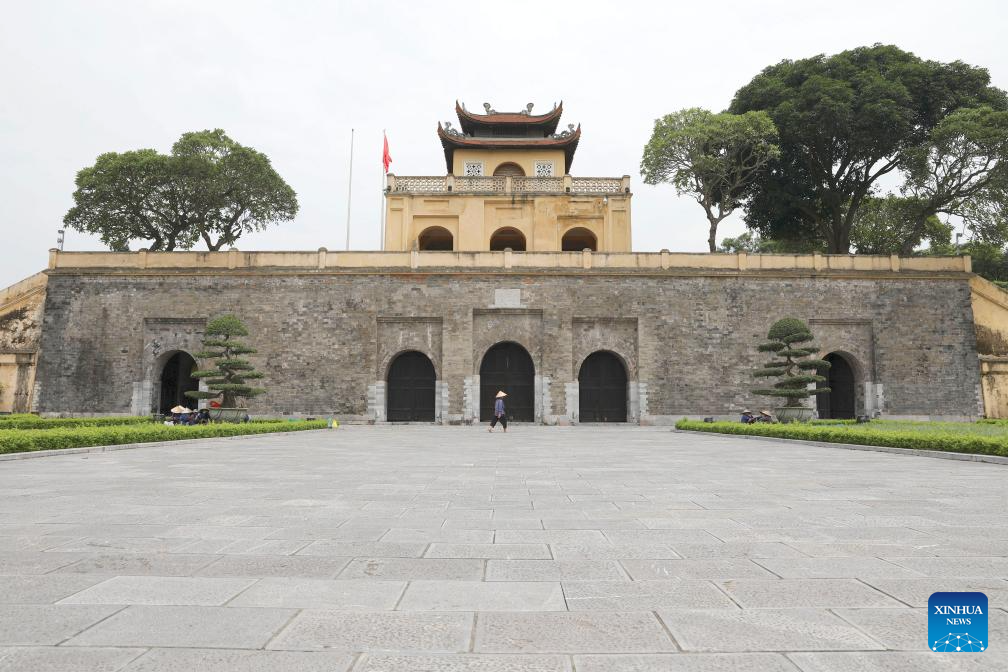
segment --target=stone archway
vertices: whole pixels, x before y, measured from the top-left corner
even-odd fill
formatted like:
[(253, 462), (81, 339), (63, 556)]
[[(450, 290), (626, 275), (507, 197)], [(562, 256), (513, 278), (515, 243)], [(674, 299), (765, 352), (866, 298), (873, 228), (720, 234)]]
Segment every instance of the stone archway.
[(574, 227), (563, 234), (561, 244), (561, 251), (572, 251), (579, 252), (585, 249), (589, 249), (593, 251), (597, 251), (597, 239), (594, 233), (588, 229), (583, 227)]
[(825, 419), (851, 419), (857, 416), (857, 388), (855, 368), (846, 356), (833, 351), (822, 358), (832, 364), (825, 374), (827, 381), (818, 387), (828, 387), (832, 390), (828, 393), (817, 395), (816, 402), (819, 417)]
[(396, 356), (388, 368), (386, 395), (387, 402), (386, 417), (389, 422), (435, 422), (436, 371), (432, 361), (423, 353), (414, 350), (403, 352)]
[(170, 409), (178, 405), (189, 407), (195, 406), (197, 402), (184, 394), (188, 391), (195, 391), (199, 389), (199, 380), (192, 377), (191, 373), (196, 367), (196, 361), (190, 354), (184, 351), (176, 351), (166, 356), (160, 368), (160, 373), (156, 387), (158, 398), (155, 408), (158, 413), (165, 414), (170, 413)]
[(503, 227), (494, 232), (490, 239), (489, 247), (490, 251), (503, 251), (508, 248), (514, 251), (526, 251), (526, 239), (524, 234), (516, 228), (510, 227)]
[(418, 237), (418, 249), (421, 251), (452, 251), (454, 248), (454, 242), (452, 233), (446, 228), (438, 226), (432, 226), (424, 230)]
[(480, 421), (488, 421), (492, 418), (495, 398), (498, 391), (503, 390), (508, 395), (505, 401), (508, 419), (512, 421), (527, 422), (535, 422), (535, 369), (533, 361), (527, 350), (515, 342), (506, 341), (496, 344), (487, 351), (482, 360), (480, 368)]
[(596, 351), (589, 355), (582, 364), (578, 375), (579, 393), (578, 418), (580, 422), (627, 422), (628, 377), (625, 365), (616, 354), (606, 351)]

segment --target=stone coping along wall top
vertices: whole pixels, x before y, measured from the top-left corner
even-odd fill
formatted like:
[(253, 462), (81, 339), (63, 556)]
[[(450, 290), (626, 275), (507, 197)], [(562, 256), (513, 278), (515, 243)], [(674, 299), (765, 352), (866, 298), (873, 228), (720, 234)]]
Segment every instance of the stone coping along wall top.
[(305, 272), (386, 270), (495, 271), (517, 269), (578, 272), (588, 269), (617, 272), (679, 270), (699, 274), (736, 273), (742, 271), (767, 271), (809, 273), (849, 272), (951, 274), (972, 273), (970, 256), (946, 257), (911, 257), (859, 255), (791, 254), (765, 254), (673, 253), (666, 250), (646, 253), (552, 252), (426, 251), (422, 252), (334, 251), (320, 248), (316, 251), (241, 251), (234, 249), (216, 252), (70, 252), (50, 250), (48, 272), (111, 271), (173, 271), (222, 272), (272, 269)]

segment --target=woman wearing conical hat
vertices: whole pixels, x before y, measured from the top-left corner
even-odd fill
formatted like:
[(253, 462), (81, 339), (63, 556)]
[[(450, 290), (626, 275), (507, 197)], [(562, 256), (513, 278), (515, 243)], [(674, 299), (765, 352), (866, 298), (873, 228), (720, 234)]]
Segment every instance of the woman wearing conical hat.
[(492, 432), (497, 422), (500, 422), (504, 432), (506, 433), (507, 429), (507, 420), (504, 402), (504, 398), (508, 395), (503, 391), (498, 391), (495, 398), (494, 409), (494, 413), (490, 425), (489, 432)]

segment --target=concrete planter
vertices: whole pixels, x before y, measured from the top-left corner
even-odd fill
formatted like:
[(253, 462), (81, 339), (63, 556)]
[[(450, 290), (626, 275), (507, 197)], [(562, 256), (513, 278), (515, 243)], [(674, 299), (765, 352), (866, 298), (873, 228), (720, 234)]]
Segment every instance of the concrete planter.
[(782, 423), (801, 422), (807, 422), (813, 418), (813, 409), (809, 407), (780, 407), (776, 408), (777, 419)]

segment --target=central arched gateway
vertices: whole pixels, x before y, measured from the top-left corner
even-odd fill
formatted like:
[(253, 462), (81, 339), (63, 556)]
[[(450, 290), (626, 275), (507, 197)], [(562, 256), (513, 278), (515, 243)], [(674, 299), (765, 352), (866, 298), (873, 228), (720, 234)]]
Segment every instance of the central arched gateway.
[(159, 413), (167, 415), (173, 407), (178, 406), (192, 407), (197, 401), (185, 396), (185, 392), (199, 390), (199, 380), (191, 376), (196, 367), (196, 360), (186, 352), (180, 351), (170, 356), (165, 362), (161, 372), (158, 408)]
[(579, 385), (579, 421), (584, 422), (627, 422), (627, 376), (625, 368), (621, 360), (611, 352), (597, 351), (588, 356), (582, 364), (578, 377)]
[(817, 408), (819, 417), (825, 419), (851, 419), (856, 416), (855, 387), (855, 375), (852, 366), (844, 356), (837, 353), (831, 353), (822, 358), (832, 364), (825, 375), (827, 380), (822, 386), (827, 386), (832, 390), (828, 393), (817, 395)]
[(386, 392), (387, 404), (387, 420), (391, 422), (426, 421), (431, 422), (435, 421), (435, 404), (436, 372), (433, 364), (427, 356), (417, 351), (406, 351), (397, 356), (389, 367)]
[(534, 404), (534, 366), (531, 356), (522, 346), (512, 342), (502, 342), (490, 348), (484, 356), (480, 368), (480, 421), (488, 421), (492, 418), (496, 392), (502, 390), (508, 394), (505, 403), (508, 419), (512, 421), (531, 422), (535, 421)]

